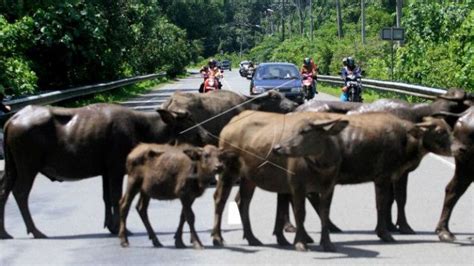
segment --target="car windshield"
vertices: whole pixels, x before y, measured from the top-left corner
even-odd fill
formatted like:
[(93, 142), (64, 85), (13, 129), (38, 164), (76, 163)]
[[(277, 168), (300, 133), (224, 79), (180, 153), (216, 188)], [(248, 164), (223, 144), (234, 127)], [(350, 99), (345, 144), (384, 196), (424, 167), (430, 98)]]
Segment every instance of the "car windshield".
[(268, 66), (263, 66), (259, 68), (256, 74), (256, 79), (260, 80), (271, 79), (300, 79), (300, 76), (298, 71), (296, 67), (292, 65), (266, 65)]

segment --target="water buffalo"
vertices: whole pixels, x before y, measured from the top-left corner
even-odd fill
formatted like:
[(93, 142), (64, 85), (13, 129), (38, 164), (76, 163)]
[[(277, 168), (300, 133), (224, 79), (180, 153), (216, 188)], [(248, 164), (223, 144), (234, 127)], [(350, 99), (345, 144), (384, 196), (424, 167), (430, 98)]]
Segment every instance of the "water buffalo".
[(297, 107), (296, 103), (288, 99), (282, 94), (275, 91), (269, 91), (268, 93), (254, 97), (245, 96), (228, 90), (217, 90), (205, 94), (185, 93), (176, 92), (160, 107), (162, 109), (178, 113), (187, 114), (197, 123), (203, 123), (202, 126), (212, 134), (215, 138), (211, 140), (209, 144), (218, 145), (218, 137), (223, 127), (235, 116), (245, 110), (256, 110), (280, 113), (287, 113), (293, 111)]
[(35, 238), (42, 238), (47, 237), (36, 228), (29, 211), (28, 198), (35, 178), (38, 173), (42, 173), (53, 181), (74, 181), (101, 175), (103, 182), (103, 199), (105, 203), (105, 225), (113, 233), (117, 233), (119, 224), (118, 205), (121, 196), (123, 179), (127, 154), (140, 142), (149, 142), (164, 143), (177, 138), (198, 144), (202, 143), (203, 132), (198, 128), (180, 136), (178, 133), (194, 124), (188, 117), (178, 116), (169, 111), (161, 110), (157, 113), (144, 113), (131, 110), (117, 105), (105, 104), (95, 104), (84, 107), (68, 109), (58, 107), (28, 106), (16, 113), (6, 124), (4, 129), (5, 139), (4, 143), (5, 155), (5, 173), (0, 183), (0, 239), (12, 238), (4, 228), (4, 215), (7, 198), (12, 190), (26, 225), (28, 233), (32, 233)]
[(207, 145), (203, 148), (190, 147), (187, 145), (177, 146), (150, 144), (140, 144), (128, 156), (126, 165), (128, 176), (128, 183), (126, 192), (120, 202), (120, 229), (119, 236), (123, 247), (129, 246), (126, 230), (126, 221), (131, 203), (136, 194), (140, 193), (140, 198), (137, 205), (137, 210), (147, 230), (149, 237), (156, 248), (162, 246), (150, 224), (148, 217), (147, 210), (150, 198), (164, 200), (181, 199), (182, 209), (180, 221), (175, 237), (175, 246), (180, 249), (185, 247), (182, 238), (182, 231), (185, 219), (188, 223), (191, 231), (191, 238), (194, 248), (199, 249), (203, 248), (194, 227), (194, 214), (191, 207), (195, 199), (202, 195), (208, 185), (215, 175), (223, 170), (223, 164), (220, 159), (226, 155), (213, 145)]
[[(442, 155), (450, 155), (450, 128), (443, 119), (427, 118), (424, 122), (416, 124), (386, 113), (370, 113), (352, 116), (335, 114), (313, 113), (314, 115), (306, 117), (314, 119), (301, 125), (299, 131), (294, 130), (297, 134), (288, 136), (273, 148), (276, 153), (288, 156), (300, 156), (304, 158), (290, 158), (290, 160), (304, 160), (311, 165), (312, 170), (323, 183), (333, 179), (336, 184), (353, 184), (374, 181), (376, 190), (377, 220), (376, 233), (383, 241), (390, 242), (394, 241), (387, 227), (386, 218), (389, 211), (388, 197), (393, 183), (396, 189), (400, 184), (399, 179), (402, 173), (416, 169), (424, 155), (430, 152)], [(349, 121), (349, 125), (337, 136), (339, 140), (339, 146), (328, 153), (327, 148), (318, 143), (319, 130), (309, 128), (310, 124), (323, 119), (345, 119)], [(321, 201), (321, 216), (329, 214), (330, 200)], [(298, 164), (289, 164), (289, 172), (296, 172)], [(332, 195), (333, 187), (329, 187), (325, 195)], [(323, 227), (322, 236), (326, 237), (327, 229)], [(312, 155), (320, 156), (324, 152), (324, 156), (312, 159)], [(394, 197), (400, 196), (396, 192)], [(323, 241), (329, 241), (328, 237)], [(321, 198), (325, 198), (322, 193)]]
[(453, 177), (446, 188), (446, 193), (441, 216), (437, 226), (436, 231), (441, 241), (446, 241), (450, 242), (455, 240), (455, 236), (450, 232), (448, 224), (453, 208), (459, 199), (474, 180), (474, 107), (470, 107), (467, 111), (462, 114), (451, 114), (451, 116), (460, 117), (457, 121), (453, 130), (453, 142), (451, 147), (453, 155), (455, 159), (455, 172)]
[[(296, 213), (305, 215), (301, 204), (304, 204), (305, 196), (308, 192), (318, 192), (327, 191), (326, 187), (334, 185), (332, 181), (328, 182), (317, 178), (310, 178), (313, 174), (311, 169), (304, 159), (288, 160), (287, 156), (279, 156), (272, 152), (272, 146), (281, 139), (297, 134), (294, 129), (318, 113), (294, 113), (287, 115), (253, 111), (245, 111), (233, 118), (221, 132), (219, 146), (224, 149), (232, 150), (239, 155), (239, 169), (223, 173), (222, 177), (218, 182), (215, 197), (215, 219), (212, 234), (214, 245), (223, 245), (223, 240), (220, 228), (223, 210), (233, 184), (240, 176), (240, 199), (238, 203), (244, 229), (244, 236), (250, 245), (259, 245), (263, 244), (252, 234), (248, 212), (249, 205), (256, 186), (266, 190), (283, 194), (292, 194)], [(312, 125), (313, 128), (319, 128), (318, 135), (315, 139), (321, 147), (325, 147), (326, 151), (336, 149), (339, 141), (336, 136), (348, 123), (344, 120), (337, 119), (325, 121)], [(295, 242), (295, 247), (299, 250), (307, 249), (304, 244), (309, 237), (303, 227), (302, 220), (298, 218)], [(283, 235), (283, 223), (279, 223), (276, 229), (278, 242), (289, 244)], [(289, 175), (287, 169), (293, 163), (297, 163), (298, 167)], [(327, 227), (327, 215), (321, 215), (321, 223)], [(324, 245), (326, 250), (332, 250), (330, 246)], [(331, 159), (331, 155), (325, 158)]]
[[(468, 108), (474, 98), (472, 94), (467, 93), (461, 89), (451, 88), (445, 94), (438, 96), (436, 100), (431, 103), (424, 103), (412, 104), (401, 100), (393, 99), (384, 99), (378, 100), (372, 103), (359, 103), (332, 101), (310, 101), (300, 106), (295, 110), (298, 112), (306, 111), (319, 112), (345, 113), (349, 115), (374, 112), (388, 112), (400, 118), (416, 123), (422, 122), (423, 118), (429, 116), (442, 112), (460, 113)], [(401, 175), (397, 193), (400, 195), (397, 199), (397, 221), (398, 229), (392, 221), (391, 213), (389, 212), (387, 218), (389, 231), (398, 231), (402, 234), (415, 234), (415, 231), (411, 228), (406, 219), (405, 208), (407, 197), (407, 192), (408, 172)], [(450, 116), (444, 118), (452, 127), (457, 119)], [(391, 206), (395, 199), (393, 195), (394, 191), (392, 189), (389, 199)], [(332, 231), (341, 231), (330, 221)], [(317, 202), (318, 195), (309, 195), (315, 199), (314, 203)], [(288, 210), (283, 214), (279, 214), (279, 216), (287, 216)]]

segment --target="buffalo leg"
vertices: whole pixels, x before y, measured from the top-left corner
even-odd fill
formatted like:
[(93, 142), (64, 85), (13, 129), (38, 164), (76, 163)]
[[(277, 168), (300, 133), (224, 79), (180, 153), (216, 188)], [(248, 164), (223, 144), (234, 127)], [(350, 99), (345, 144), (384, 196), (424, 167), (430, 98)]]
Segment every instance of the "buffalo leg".
[(289, 212), (288, 208), (290, 205), (290, 199), (291, 195), (287, 194), (283, 194), (279, 193), (277, 197), (277, 201), (276, 220), (273, 234), (276, 236), (278, 244), (284, 246), (290, 245), (290, 244), (285, 237), (283, 233), (284, 227), (286, 226), (285, 221), (290, 220), (285, 218), (289, 218)]
[(388, 211), (389, 205), (387, 194), (390, 193), (391, 185), (390, 187), (390, 182), (375, 182), (376, 198), (377, 217), (377, 221), (376, 232), (379, 238), (386, 242), (393, 242), (396, 240), (392, 236), (387, 227), (386, 218), (386, 212)]
[[(320, 197), (319, 193), (313, 192), (315, 193), (308, 193), (306, 197), (307, 197), (319, 217), (320, 215)], [(335, 233), (339, 233), (343, 231), (337, 226), (329, 219), (329, 231)], [(311, 243), (313, 242), (309, 242), (307, 243)]]
[(221, 230), (221, 226), (222, 216), (226, 202), (232, 189), (232, 185), (234, 181), (231, 177), (227, 177), (224, 172), (221, 179), (219, 179), (217, 183), (216, 188), (214, 195), (214, 202), (215, 208), (213, 229), (211, 235), (213, 239), (213, 246), (221, 246), (224, 244), (224, 240), (222, 236)]
[(249, 208), (252, 197), (255, 190), (255, 183), (251, 181), (246, 178), (242, 178), (240, 184), (240, 200), (241, 201), (237, 202), (239, 209), (240, 214), (242, 221), (244, 232), (244, 238), (248, 240), (249, 245), (254, 246), (259, 246), (263, 245), (262, 242), (257, 239), (254, 235), (252, 231), (251, 226), (249, 215)]
[(307, 245), (305, 235), (305, 231), (304, 222), (306, 213), (305, 212), (305, 198), (304, 187), (299, 187), (302, 189), (295, 189), (293, 192), (293, 206), (295, 218), (296, 230), (295, 239), (294, 241), (295, 249), (299, 251), (307, 251)]
[(27, 229), (27, 233), (32, 233), (35, 238), (46, 238), (46, 235), (45, 235), (37, 229), (34, 223), (29, 209), (28, 200), (29, 196), (37, 171), (30, 171), (24, 168), (21, 169), (16, 169), (18, 172), (18, 179), (14, 185), (12, 191), (15, 199), (19, 207), (22, 216), (25, 222)]
[[(394, 184), (394, 191), (395, 199), (397, 203), (397, 224), (399, 227), (399, 232), (402, 234), (415, 234), (415, 232), (410, 226), (407, 221), (406, 217), (405, 208), (407, 197), (407, 192), (408, 172), (405, 172)], [(387, 214), (391, 217), (391, 204)], [(390, 226), (390, 224), (387, 225)]]
[(452, 179), (448, 184), (445, 190), (445, 197), (442, 211), (440, 219), (436, 228), (436, 232), (438, 236), (441, 241), (451, 242), (456, 239), (454, 235), (450, 232), (449, 227), (449, 221), (454, 207), (459, 199), (464, 193), (473, 181), (473, 177), (469, 178), (464, 175), (458, 174), (458, 169), (456, 169), (456, 173)]
[(138, 193), (140, 189), (140, 183), (132, 181), (134, 179), (129, 175), (129, 181), (127, 185), (127, 190), (126, 192), (120, 201), (120, 226), (118, 235), (120, 239), (122, 247), (128, 247), (129, 245), (127, 234), (126, 223), (127, 218), (131, 204), (134, 198)]
[(8, 199), (10, 193), (13, 187), (13, 181), (11, 177), (7, 176), (6, 170), (3, 176), (3, 177), (0, 181), (0, 234), (0, 239), (10, 239), (13, 237), (12, 236), (8, 234), (5, 228), (4, 215), (5, 217), (5, 206)]
[(139, 201), (136, 207), (137, 210), (142, 221), (143, 222), (146, 229), (149, 237), (152, 241), (154, 247), (162, 247), (162, 245), (159, 241), (149, 221), (148, 215), (147, 211), (150, 199), (150, 197), (144, 193), (142, 192), (140, 195)]
[(111, 199), (109, 185), (109, 181), (106, 175), (103, 175), (102, 177), (103, 195), (103, 199), (105, 207), (105, 214), (104, 227), (108, 227), (106, 228), (114, 235), (113, 220), (112, 208)]
[(184, 210), (183, 208), (180, 215), (180, 219), (177, 230), (174, 237), (175, 241), (175, 247), (178, 248), (184, 248), (186, 247), (182, 239), (182, 236), (184, 224), (186, 220), (185, 213), (184, 215)]
[(329, 252), (333, 252), (337, 251), (330, 239), (330, 232), (329, 227), (330, 219), (329, 221), (330, 205), (331, 205), (334, 187), (330, 188), (327, 188), (325, 192), (321, 194), (320, 208), (320, 212), (321, 226), (322, 227), (321, 232), (321, 237), (320, 244), (323, 248), (324, 251)]
[(123, 172), (119, 170), (121, 168), (109, 168), (112, 169), (108, 175), (109, 183), (110, 200), (112, 208), (113, 219), (112, 225), (109, 229), (112, 234), (117, 234), (118, 232), (120, 218), (119, 215), (119, 202), (121, 198), (122, 194), (123, 178)]
[(388, 209), (386, 218), (387, 227), (390, 232), (396, 232), (399, 230), (393, 222), (392, 215), (392, 207), (395, 202), (395, 190), (394, 185), (395, 184), (391, 183), (390, 188), (390, 190), (386, 191), (389, 193), (387, 194), (388, 200)]
[(195, 217), (194, 213), (192, 209), (192, 204), (195, 200), (192, 198), (188, 197), (184, 196), (186, 197), (181, 198), (181, 200), (185, 217), (190, 229), (191, 236), (191, 240), (194, 248), (197, 249), (203, 249), (203, 246), (199, 238), (195, 229)]

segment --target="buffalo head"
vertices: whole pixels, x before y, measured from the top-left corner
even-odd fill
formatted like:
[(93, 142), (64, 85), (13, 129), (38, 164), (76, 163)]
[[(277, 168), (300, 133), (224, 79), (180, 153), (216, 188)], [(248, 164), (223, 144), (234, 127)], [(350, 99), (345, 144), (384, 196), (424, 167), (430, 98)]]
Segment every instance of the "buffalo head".
[(287, 98), (282, 94), (276, 91), (269, 91), (265, 93), (254, 97), (253, 98), (252, 104), (256, 105), (254, 109), (261, 111), (280, 113), (288, 113), (293, 111), (297, 108), (298, 104), (292, 101)]
[(451, 156), (451, 130), (449, 125), (442, 119), (435, 118), (431, 117), (424, 117), (423, 122), (415, 124), (415, 127), (410, 130), (408, 133), (418, 139), (421, 139), (423, 147), (428, 151), (437, 154), (447, 156)]
[(336, 119), (330, 120), (316, 121), (302, 120), (301, 123), (293, 128), (293, 134), (290, 134), (287, 139), (273, 146), (273, 152), (282, 155), (294, 156), (295, 157), (310, 155), (316, 155), (328, 145), (331, 143), (330, 137), (340, 133), (350, 123), (346, 120)]

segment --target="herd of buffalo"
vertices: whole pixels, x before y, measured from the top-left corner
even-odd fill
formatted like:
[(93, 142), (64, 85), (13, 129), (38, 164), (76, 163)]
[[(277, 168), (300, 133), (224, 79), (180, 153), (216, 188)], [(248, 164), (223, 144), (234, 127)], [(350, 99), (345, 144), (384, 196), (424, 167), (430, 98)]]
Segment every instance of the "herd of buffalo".
[[(256, 187), (277, 193), (277, 212), (274, 232), (279, 245), (290, 245), (283, 234), (284, 230), (296, 232), (294, 243), (296, 250), (305, 250), (313, 240), (305, 230), (305, 200), (309, 201), (320, 217), (322, 229), (320, 242), (324, 251), (336, 251), (330, 239), (330, 232), (342, 231), (330, 220), (330, 208), (335, 185), (375, 182), (377, 221), (376, 234), (384, 242), (394, 242), (391, 232), (396, 231), (405, 234), (415, 233), (407, 221), (405, 210), (408, 174), (417, 168), (424, 156), (429, 152), (454, 157), (456, 166), (454, 176), (447, 186), (444, 204), (436, 231), (441, 241), (452, 241), (456, 239), (447, 226), (455, 204), (474, 180), (474, 96), (459, 89), (451, 89), (431, 103), (411, 104), (403, 101), (385, 99), (370, 103), (354, 103), (311, 100), (299, 106), (274, 90), (254, 98), (227, 91), (218, 91), (202, 94), (176, 92), (154, 113), (145, 113), (110, 104), (96, 104), (74, 109), (46, 106), (27, 106), (9, 119), (4, 126), (5, 173), (0, 180), (0, 239), (12, 238), (5, 229), (5, 205), (11, 191), (16, 201), (28, 231), (36, 238), (46, 237), (35, 225), (29, 210), (28, 199), (35, 178), (39, 172), (53, 181), (74, 181), (96, 176), (102, 177), (105, 218), (104, 226), (113, 234), (118, 234), (123, 247), (128, 246), (126, 220), (133, 198), (140, 193), (137, 210), (155, 247), (162, 246), (149, 222), (147, 210), (150, 199), (168, 200), (179, 199), (182, 204), (181, 218), (175, 237), (175, 247), (185, 247), (182, 238), (183, 224), (189, 223), (193, 248), (203, 248), (194, 226), (194, 214), (191, 207), (195, 199), (202, 195), (207, 186), (216, 179), (214, 223), (212, 233), (213, 245), (223, 245), (221, 222), (224, 208), (233, 185), (238, 181), (240, 188), (236, 198), (242, 221), (245, 239), (252, 245), (262, 245), (252, 232), (249, 214), (249, 206)], [(397, 221), (393, 223), (390, 211), (393, 203), (397, 204)], [(294, 210), (295, 226), (288, 222), (290, 205)], [(123, 179), (128, 174), (126, 192), (122, 194)]]

